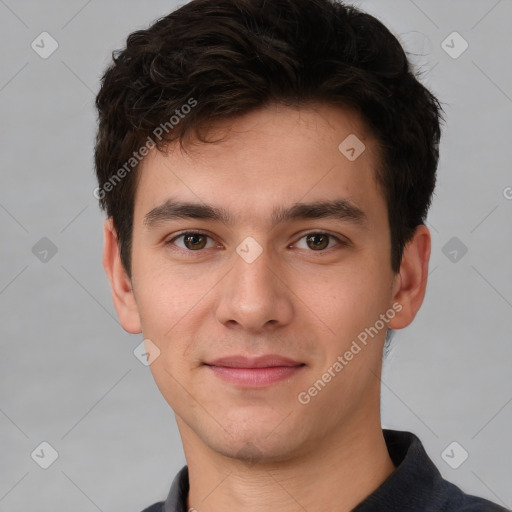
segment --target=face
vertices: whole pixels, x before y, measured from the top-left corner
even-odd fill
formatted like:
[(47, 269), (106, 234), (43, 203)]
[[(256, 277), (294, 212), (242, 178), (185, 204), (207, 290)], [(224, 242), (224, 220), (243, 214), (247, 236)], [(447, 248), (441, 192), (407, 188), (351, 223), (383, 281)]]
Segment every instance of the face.
[[(391, 271), (390, 236), (385, 199), (375, 179), (378, 156), (375, 143), (355, 114), (339, 107), (316, 105), (296, 109), (274, 106), (214, 126), (208, 138), (220, 142), (187, 144), (185, 153), (173, 144), (165, 154), (152, 150), (141, 166), (134, 211), (131, 287), (116, 307), (126, 330), (143, 333), (149, 352), (157, 355), (150, 367), (159, 389), (176, 414), (184, 445), (195, 443), (217, 453), (240, 458), (257, 456), (270, 460), (282, 460), (307, 451), (378, 416), (381, 355), (387, 327), (401, 327), (400, 278)], [(339, 146), (349, 135), (351, 144)]]

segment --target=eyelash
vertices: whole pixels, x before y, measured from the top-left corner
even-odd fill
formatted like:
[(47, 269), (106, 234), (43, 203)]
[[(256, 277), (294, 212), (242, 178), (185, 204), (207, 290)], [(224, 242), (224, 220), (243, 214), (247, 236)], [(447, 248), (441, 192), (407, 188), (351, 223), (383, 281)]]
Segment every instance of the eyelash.
[[(174, 245), (173, 250), (176, 250), (189, 253), (202, 253), (205, 249), (192, 250), (174, 246), (175, 241), (188, 235), (193, 235), (195, 234), (204, 236), (208, 238), (212, 239), (212, 237), (206, 233), (202, 231), (196, 230), (187, 230), (189, 231), (184, 231), (178, 234), (171, 239), (165, 242), (165, 246), (169, 246)], [(336, 240), (337, 244), (336, 245), (344, 246), (348, 246), (349, 242), (342, 239), (328, 232), (322, 231), (312, 231), (302, 235), (298, 240), (299, 241), (308, 236), (313, 235), (325, 235), (332, 239)], [(310, 250), (309, 252), (314, 253), (320, 253), (325, 252), (329, 249), (332, 249), (332, 247), (327, 247), (329, 248), (317, 251)]]

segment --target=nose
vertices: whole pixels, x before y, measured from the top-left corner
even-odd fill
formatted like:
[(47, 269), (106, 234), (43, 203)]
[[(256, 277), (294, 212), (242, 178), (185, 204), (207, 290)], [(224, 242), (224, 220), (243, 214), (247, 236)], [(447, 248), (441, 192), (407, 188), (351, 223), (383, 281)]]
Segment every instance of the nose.
[(220, 283), (216, 314), (218, 321), (230, 328), (239, 328), (252, 333), (259, 333), (277, 329), (290, 323), (293, 316), (293, 310), (292, 293), (286, 277), (275, 258), (271, 257), (270, 250), (265, 250), (253, 261), (236, 255), (234, 266)]

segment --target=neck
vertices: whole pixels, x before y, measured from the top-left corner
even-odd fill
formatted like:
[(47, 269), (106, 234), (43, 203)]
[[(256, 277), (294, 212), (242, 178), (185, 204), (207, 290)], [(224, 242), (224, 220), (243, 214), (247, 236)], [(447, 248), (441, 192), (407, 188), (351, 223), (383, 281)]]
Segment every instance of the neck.
[(232, 458), (228, 458), (209, 450), (196, 439), (191, 440), (192, 432), (184, 425), (179, 423), (188, 465), (190, 489), (187, 500), (187, 508), (201, 512), (216, 512), (239, 509), (248, 512), (266, 512), (272, 509), (288, 512), (303, 510), (310, 512), (349, 512), (377, 488), (396, 469), (387, 451), (379, 416), (372, 422), (368, 417), (355, 428), (354, 424), (325, 437), (310, 450), (284, 461), (267, 463), (261, 460), (252, 465)]

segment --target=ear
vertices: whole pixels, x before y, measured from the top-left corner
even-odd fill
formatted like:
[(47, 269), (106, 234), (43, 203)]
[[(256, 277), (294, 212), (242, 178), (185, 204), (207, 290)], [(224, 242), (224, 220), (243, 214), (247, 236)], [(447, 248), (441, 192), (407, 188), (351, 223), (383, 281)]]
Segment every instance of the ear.
[(126, 331), (133, 334), (137, 334), (142, 331), (140, 319), (132, 287), (131, 281), (121, 261), (117, 235), (112, 219), (108, 217), (104, 224), (104, 237), (103, 266), (110, 282), (114, 306), (116, 310), (122, 326)]
[(395, 277), (395, 281), (393, 289), (393, 301), (401, 305), (401, 309), (397, 309), (398, 313), (394, 318), (389, 321), (389, 327), (393, 329), (400, 329), (406, 327), (412, 322), (418, 311), (423, 301), (426, 289), (428, 273), (428, 266), (431, 249), (431, 239), (430, 232), (425, 225), (418, 225), (412, 238), (405, 246), (400, 267), (399, 272)]

